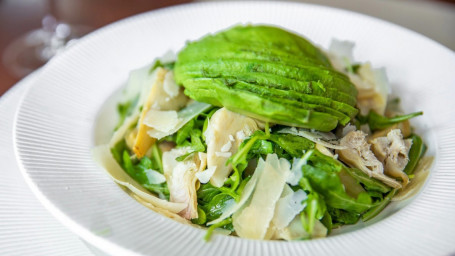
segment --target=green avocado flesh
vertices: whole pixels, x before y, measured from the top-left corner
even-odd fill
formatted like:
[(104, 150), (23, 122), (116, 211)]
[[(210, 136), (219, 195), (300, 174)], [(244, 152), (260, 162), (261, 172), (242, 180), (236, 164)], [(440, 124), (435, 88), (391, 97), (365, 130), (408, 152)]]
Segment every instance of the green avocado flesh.
[(356, 103), (357, 91), (347, 76), (333, 69), (328, 59), (320, 50), (305, 39), (299, 36), (279, 28), (268, 26), (250, 26), (237, 26), (217, 34), (205, 36), (201, 40), (189, 43), (178, 55), (174, 70), (176, 82), (185, 87), (185, 94), (198, 101), (209, 103), (218, 106), (265, 121), (286, 125), (313, 129), (323, 131), (333, 130), (339, 123), (345, 125), (357, 114), (358, 110), (354, 107)]

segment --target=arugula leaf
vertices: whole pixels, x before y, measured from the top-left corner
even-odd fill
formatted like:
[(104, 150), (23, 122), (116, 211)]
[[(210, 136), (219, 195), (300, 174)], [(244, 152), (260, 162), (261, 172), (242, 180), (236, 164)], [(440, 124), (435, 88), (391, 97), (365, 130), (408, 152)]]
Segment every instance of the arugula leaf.
[(232, 218), (228, 218), (215, 224), (210, 226), (207, 231), (206, 235), (204, 236), (204, 240), (208, 242), (210, 239), (213, 232), (216, 228), (223, 228), (229, 230), (234, 231), (232, 223)]
[(190, 146), (193, 150), (183, 155), (176, 158), (177, 161), (183, 161), (196, 152), (205, 152), (206, 150), (206, 146), (202, 140), (202, 134), (200, 130), (194, 129), (189, 132), (191, 142), (186, 141), (181, 145)]
[(400, 123), (407, 120), (417, 116), (423, 115), (423, 112), (415, 112), (410, 114), (397, 116), (390, 118), (383, 116), (378, 114), (372, 110), (371, 109), (367, 116), (359, 116), (357, 117), (361, 124), (368, 124), (370, 128), (371, 131), (383, 130), (395, 124)]
[(131, 177), (135, 178), (136, 175), (132, 161), (129, 154), (127, 150), (126, 149), (123, 153), (122, 157), (123, 161), (123, 166), (125, 170)]
[(332, 218), (328, 211), (325, 211), (323, 218), (322, 217), (321, 222), (327, 229), (327, 235), (329, 235), (330, 234), (332, 229), (333, 229)]
[[(216, 219), (219, 218), (225, 209), (236, 200), (230, 195), (223, 192), (223, 187), (219, 188), (215, 187), (209, 183), (201, 185), (197, 192), (198, 202), (198, 212), (202, 210), (204, 216), (200, 215), (197, 220), (192, 220), (193, 222), (201, 225)], [(233, 231), (232, 221), (229, 217), (227, 222), (226, 220), (219, 223), (210, 226), (207, 232), (206, 236), (206, 240), (209, 239), (214, 229), (219, 227)]]
[(178, 131), (176, 135), (175, 142), (177, 145), (178, 146), (182, 146), (190, 136), (191, 131), (194, 129), (195, 124), (195, 120), (193, 119), (187, 123), (179, 130)]
[(209, 183), (205, 183), (207, 184), (201, 184), (200, 188), (197, 191), (198, 204), (206, 204), (210, 202), (213, 198), (215, 196), (218, 194), (222, 193), (221, 192), (219, 188), (215, 187)]
[[(235, 154), (228, 159), (227, 163), (232, 165), (234, 172), (225, 183), (226, 185), (230, 185), (230, 190), (234, 192), (242, 181), (242, 175), (248, 164), (251, 159), (263, 157), (268, 154), (276, 153), (281, 158), (285, 158), (292, 161), (294, 156), (302, 156), (303, 151), (314, 147), (314, 143), (304, 138), (288, 134), (270, 134), (268, 124), (266, 124), (265, 132), (261, 130), (255, 131), (248, 139), (244, 140)], [(231, 194), (236, 200), (240, 197), (235, 195), (226, 190), (224, 192)]]
[(290, 134), (285, 134), (279, 133), (281, 134), (271, 134), (269, 140), (272, 141), (280, 147), (285, 151), (293, 158), (301, 158), (303, 155), (303, 151), (305, 150), (313, 149), (315, 146), (314, 142), (302, 137)]
[(312, 188), (317, 192), (323, 196), (327, 205), (336, 208), (358, 213), (364, 212), (374, 206), (371, 197), (365, 192), (359, 194), (357, 199), (349, 196), (345, 191), (342, 182), (337, 174), (344, 166), (338, 161), (330, 157), (324, 155), (316, 150), (310, 150), (311, 154), (307, 161), (307, 164), (302, 167), (303, 175), (309, 182)]
[(347, 167), (343, 169), (351, 176), (363, 185), (367, 191), (377, 191), (382, 193), (386, 193), (391, 190), (391, 188), (380, 181), (370, 177), (366, 174), (360, 170), (355, 168), (347, 168)]
[(131, 100), (121, 103), (120, 102), (117, 106), (117, 111), (119, 115), (119, 120), (114, 130), (115, 131), (122, 125), (126, 118), (128, 116), (132, 113), (137, 104), (139, 100), (139, 95), (136, 96), (136, 97)]
[(125, 140), (121, 140), (113, 147), (111, 148), (111, 152), (114, 158), (119, 164), (119, 165), (123, 166), (123, 152), (128, 149)]
[(383, 201), (362, 215), (362, 221), (366, 222), (367, 221), (373, 218), (379, 214), (390, 202), (394, 195), (396, 194), (397, 190), (398, 189), (393, 189), (395, 190), (390, 191), (383, 200)]
[(248, 183), (252, 176), (249, 176), (244, 179), (242, 181), (236, 191), (237, 194), (240, 195), (241, 195), (247, 183)]
[(205, 152), (206, 148), (206, 146), (202, 139), (202, 134), (201, 130), (197, 129), (198, 130), (194, 129), (196, 130), (192, 130), (190, 134), (191, 142), (191, 146), (194, 150), (196, 152)]
[(300, 214), (300, 219), (303, 226), (306, 232), (310, 235), (313, 233), (314, 227), (316, 220), (318, 220), (322, 219), (324, 215), (326, 210), (326, 206), (323, 199), (321, 197), (318, 193), (309, 193), (306, 200), (304, 202), (306, 205), (304, 209)]
[(163, 165), (162, 160), (162, 153), (160, 149), (157, 144), (158, 143), (154, 143), (152, 147), (152, 169), (154, 169), (160, 172), (160, 173), (164, 173)]
[(159, 67), (161, 67), (171, 70), (175, 69), (174, 68), (175, 62), (166, 62), (164, 63), (160, 61), (162, 60), (156, 60), (152, 66), (149, 71), (149, 74), (153, 73), (153, 71)]
[(262, 155), (272, 154), (274, 152), (274, 148), (272, 143), (266, 140), (257, 140), (253, 145), (249, 154), (251, 154), (258, 157)]
[(159, 149), (155, 143), (154, 148), (155, 150), (152, 150), (152, 152), (156, 150), (157, 151), (155, 154), (152, 154), (153, 158), (152, 159), (145, 156), (144, 157), (140, 159), (139, 163), (137, 163), (136, 167), (142, 170), (152, 169), (157, 171), (161, 173), (163, 173), (161, 159)]
[(189, 156), (194, 154), (196, 151), (191, 151), (187, 153), (176, 158), (175, 159), (180, 162), (183, 161), (185, 161)]
[(327, 207), (322, 197), (311, 187), (310, 182), (306, 178), (302, 178), (299, 183), (300, 187), (305, 190), (307, 194), (307, 198), (302, 202), (305, 206), (304, 210), (300, 214), (300, 219), (304, 229), (307, 233), (311, 235), (314, 229), (315, 221), (323, 218), (326, 212)]
[[(227, 160), (226, 165), (231, 164), (234, 172), (225, 183), (226, 184), (230, 185), (230, 188), (225, 190), (225, 192), (231, 194), (237, 202), (241, 197), (237, 194), (233, 195), (232, 192), (236, 190), (242, 181), (242, 175), (247, 166), (249, 161), (256, 155), (251, 151), (255, 145), (256, 141), (261, 140), (265, 140), (270, 137), (270, 132), (269, 125), (267, 122), (265, 125), (265, 132), (260, 130), (255, 131), (250, 137), (250, 138), (243, 141), (239, 148), (237, 152)], [(261, 144), (257, 144), (257, 149), (261, 148)], [(264, 148), (265, 151), (268, 151), (269, 149)], [(267, 143), (263, 145), (268, 145)]]
[(409, 161), (404, 170), (404, 171), (407, 175), (411, 175), (414, 171), (417, 164), (421, 157), (425, 154), (426, 148), (425, 143), (424, 145), (423, 141), (420, 136), (413, 134), (409, 137), (412, 139), (412, 143), (411, 147), (409, 151)]
[(366, 192), (369, 194), (372, 199), (376, 199), (375, 202), (381, 202), (383, 200), (384, 196), (384, 194), (378, 191), (372, 190), (367, 190)]
[(233, 168), (237, 168), (241, 173), (247, 166), (249, 160), (253, 157), (252, 155), (248, 156), (248, 154), (251, 150), (256, 142), (256, 141), (260, 140), (264, 140), (270, 137), (268, 135), (261, 130), (257, 130), (251, 135), (249, 139), (244, 140), (241, 144), (238, 151), (232, 156), (228, 159), (227, 164), (232, 164)]
[(200, 206), (205, 210), (206, 214), (207, 221), (211, 221), (216, 219), (221, 216), (221, 215), (226, 208), (227, 207), (235, 201), (234, 198), (229, 195), (224, 193), (221, 193), (214, 196), (211, 201), (204, 205)]
[(160, 198), (164, 198), (169, 199), (169, 190), (166, 182), (160, 184), (156, 184), (151, 178), (154, 176), (149, 173), (155, 171), (160, 172), (160, 164), (145, 156), (140, 160), (137, 159), (134, 154), (131, 157), (129, 151), (125, 149), (122, 155), (122, 161), (119, 163), (129, 176), (139, 183), (143, 187), (152, 192), (157, 194)]
[(183, 161), (191, 155), (196, 152), (205, 152), (206, 150), (205, 138), (203, 132), (206, 128), (207, 123), (208, 125), (208, 120), (218, 108), (211, 107), (206, 110), (193, 118), (189, 121), (181, 128), (174, 134), (163, 138), (163, 140), (168, 141), (175, 142), (177, 147), (190, 147), (193, 149), (186, 154), (175, 159), (178, 161)]
[(259, 130), (252, 134), (249, 138), (243, 141), (239, 148), (238, 152), (231, 157), (227, 162), (230, 163), (234, 166), (241, 172), (245, 169), (248, 164), (249, 160), (265, 155), (275, 153), (280, 157), (291, 160), (295, 157), (302, 157), (304, 151), (314, 148), (314, 143), (302, 137), (289, 134), (267, 134), (263, 131)]
[(191, 222), (195, 224), (202, 225), (206, 223), (207, 221), (206, 214), (204, 210), (198, 205), (197, 208), (198, 218), (194, 219), (191, 219)]
[(353, 224), (357, 223), (360, 218), (360, 214), (352, 212), (345, 211), (345, 210), (328, 207), (328, 213), (330, 214), (332, 221), (333, 224), (345, 225), (349, 224)]

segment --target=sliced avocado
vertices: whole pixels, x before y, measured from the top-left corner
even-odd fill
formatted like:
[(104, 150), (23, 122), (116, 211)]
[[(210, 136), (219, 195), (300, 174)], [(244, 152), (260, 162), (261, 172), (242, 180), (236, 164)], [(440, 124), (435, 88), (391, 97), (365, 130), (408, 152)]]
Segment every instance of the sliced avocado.
[(271, 48), (276, 48), (284, 50), (288, 52), (300, 54), (301, 53), (307, 56), (321, 61), (330, 66), (330, 62), (328, 59), (320, 50), (307, 40), (302, 37), (290, 32), (277, 27), (267, 26), (238, 26), (217, 34), (217, 36), (224, 37), (227, 41), (231, 41), (241, 43), (245, 43), (248, 45), (260, 45)]
[(332, 67), (325, 63), (314, 59), (304, 55), (291, 53), (277, 49), (273, 49), (261, 46), (255, 46), (222, 41), (214, 41), (209, 43), (204, 43), (204, 48), (198, 47), (187, 47), (184, 53), (179, 57), (182, 62), (195, 62), (205, 60), (230, 59), (238, 59), (261, 60), (285, 63), (293, 64), (295, 66), (305, 64), (309, 64), (324, 67)]
[(230, 82), (232, 87), (236, 89), (249, 91), (257, 94), (266, 96), (273, 97), (280, 100), (290, 100), (297, 103), (301, 103), (317, 105), (323, 106), (340, 112), (346, 115), (350, 118), (354, 118), (358, 113), (358, 109), (347, 104), (341, 102), (335, 101), (329, 98), (320, 97), (320, 96), (304, 94), (292, 91), (288, 91), (272, 88), (265, 88), (262, 86), (249, 83), (241, 81), (235, 81), (231, 80)]
[(198, 41), (189, 43), (178, 55), (174, 70), (176, 82), (185, 87), (185, 94), (196, 100), (219, 106), (263, 120), (285, 125), (290, 125), (326, 131), (336, 128), (338, 123), (347, 124), (359, 111), (354, 107), (356, 103), (357, 91), (347, 76), (334, 70), (325, 54), (307, 40), (295, 34), (276, 27), (266, 26), (238, 26), (215, 34), (206, 36)]
[[(349, 107), (356, 111), (349, 116), (342, 112), (330, 107), (330, 101), (328, 104), (329, 106), (321, 105), (317, 103), (315, 104), (304, 102), (299, 101), (279, 96), (280, 95), (271, 94), (269, 90), (265, 90), (259, 86), (254, 87), (253, 85), (240, 81), (236, 81), (230, 83), (233, 83), (227, 87), (232, 90), (254, 93), (255, 94), (271, 101), (280, 103), (286, 105), (297, 107), (303, 109), (315, 111), (329, 114), (336, 117), (343, 125), (349, 122), (357, 113), (356, 109), (347, 105)], [(199, 84), (197, 90), (211, 90), (213, 85), (208, 83), (206, 87), (200, 84)], [(221, 87), (221, 84), (227, 85), (223, 79), (218, 79)], [(199, 83), (199, 79), (195, 79), (194, 83)], [(207, 78), (201, 78), (205, 80)], [(323, 99), (326, 100), (331, 100), (329, 99)]]
[(292, 126), (316, 129), (322, 131), (329, 131), (335, 128), (338, 122), (338, 118), (330, 114), (300, 108), (292, 105), (284, 104), (281, 102), (276, 102), (247, 91), (242, 91), (227, 87), (221, 80), (206, 79), (202, 78), (197, 80), (188, 80), (186, 86), (192, 89), (185, 90), (185, 94), (191, 98), (201, 102), (205, 102), (217, 106), (223, 106), (233, 111), (251, 116), (260, 120)]
[(183, 82), (184, 78), (207, 77), (221, 77), (228, 76), (234, 72), (245, 73), (243, 72), (251, 73), (270, 74), (300, 81), (319, 81), (323, 84), (329, 87), (333, 87), (343, 92), (357, 96), (357, 91), (354, 85), (350, 82), (348, 77), (330, 68), (325, 68), (310, 66), (300, 66), (298, 67), (290, 66), (285, 63), (280, 63), (264, 61), (254, 61), (238, 59), (222, 59), (213, 61), (206, 60), (194, 63), (187, 63), (182, 66), (176, 66), (174, 71), (180, 73), (176, 78), (178, 83)]

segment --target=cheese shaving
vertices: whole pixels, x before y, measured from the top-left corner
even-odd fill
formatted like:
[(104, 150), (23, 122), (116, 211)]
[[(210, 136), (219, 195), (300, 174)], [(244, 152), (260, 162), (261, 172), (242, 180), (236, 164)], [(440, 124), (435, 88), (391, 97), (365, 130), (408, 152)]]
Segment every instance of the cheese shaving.
[(212, 166), (201, 172), (196, 173), (196, 176), (200, 182), (204, 184), (209, 182), (211, 177), (212, 177), (216, 169), (216, 166)]
[(180, 88), (176, 83), (174, 79), (174, 74), (173, 72), (169, 72), (167, 73), (166, 74), (163, 83), (163, 88), (167, 95), (169, 95), (170, 98), (172, 98), (176, 97), (179, 93)]
[(276, 205), (274, 216), (272, 221), (274, 225), (277, 229), (281, 229), (286, 227), (294, 218), (298, 214), (304, 209), (304, 204), (301, 202), (306, 199), (307, 195), (304, 191), (300, 189), (294, 192), (287, 184), (284, 189), (281, 197), (278, 201)]
[(264, 239), (274, 214), (276, 204), (280, 197), (284, 187), (287, 176), (289, 173), (289, 164), (288, 160), (282, 161), (279, 160), (276, 154), (268, 154), (265, 162), (259, 165), (258, 168), (264, 168), (259, 179), (249, 205), (240, 211), (236, 212), (233, 217), (233, 224), (236, 232), (240, 237), (254, 239)]
[(144, 120), (144, 124), (161, 132), (167, 132), (171, 130), (174, 130), (177, 125), (179, 122), (178, 116), (176, 111), (163, 111), (151, 109), (147, 113)]

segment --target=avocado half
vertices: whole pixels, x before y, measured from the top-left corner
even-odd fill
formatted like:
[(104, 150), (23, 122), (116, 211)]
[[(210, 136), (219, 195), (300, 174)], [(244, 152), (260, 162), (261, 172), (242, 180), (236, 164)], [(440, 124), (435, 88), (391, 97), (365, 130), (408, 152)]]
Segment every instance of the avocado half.
[(356, 103), (357, 91), (347, 76), (333, 69), (328, 58), (318, 48), (302, 37), (279, 28), (270, 26), (249, 26), (237, 26), (215, 34), (206, 36), (197, 41), (188, 43), (178, 55), (174, 70), (176, 82), (185, 88), (185, 94), (198, 101), (229, 109), (242, 114), (273, 123), (325, 131), (333, 130), (339, 124), (346, 125), (359, 111), (354, 107)]

